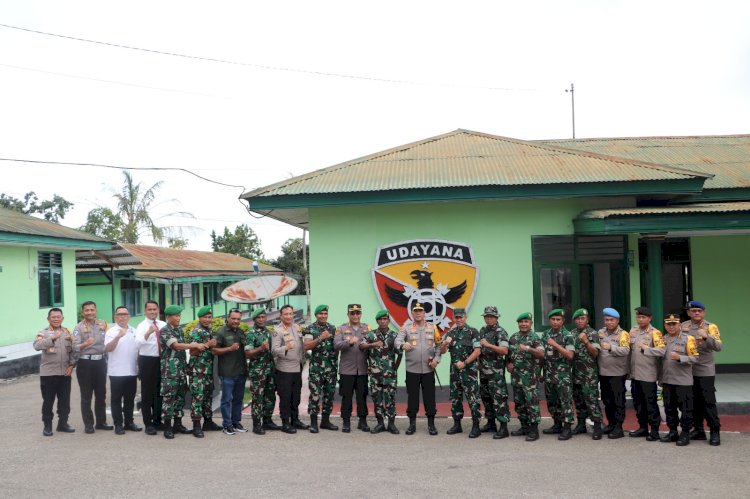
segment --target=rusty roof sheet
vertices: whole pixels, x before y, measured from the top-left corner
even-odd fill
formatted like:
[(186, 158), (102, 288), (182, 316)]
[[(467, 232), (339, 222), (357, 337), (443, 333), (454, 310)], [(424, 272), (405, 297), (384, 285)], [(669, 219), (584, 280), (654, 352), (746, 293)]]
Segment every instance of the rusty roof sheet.
[[(164, 273), (162, 277), (169, 276), (179, 277), (213, 275), (242, 275), (246, 272), (252, 273), (252, 260), (240, 256), (218, 252), (187, 250), (182, 250), (144, 245), (121, 243), (121, 246), (142, 263), (131, 268), (139, 273), (147, 272), (151, 275), (157, 272)], [(263, 263), (259, 263), (259, 270), (264, 273), (275, 272), (282, 272), (278, 269)]]
[(119, 244), (113, 244), (111, 249), (103, 250), (94, 250), (88, 249), (80, 250), (76, 250), (76, 268), (81, 269), (88, 268), (119, 267), (127, 265), (139, 265), (142, 263), (128, 251)]
[(5, 232), (24, 235), (68, 239), (101, 243), (107, 243), (108, 241), (93, 235), (55, 223), (28, 215), (17, 211), (4, 208), (0, 208), (0, 232)]
[(536, 143), (626, 158), (636, 161), (643, 161), (715, 175), (704, 183), (704, 189), (750, 188), (750, 135), (729, 135), (724, 136), (647, 137), (577, 139), (537, 141)]
[(242, 198), (287, 195), (322, 194), (428, 188), (485, 186), (562, 184), (586, 182), (618, 182), (687, 179), (711, 175), (647, 162), (602, 155), (593, 152), (567, 149), (550, 145), (513, 139), (460, 129), (446, 134), (394, 148), (286, 180), (243, 194)]
[(744, 212), (750, 212), (750, 202), (743, 201), (739, 202), (715, 203), (699, 203), (687, 205), (682, 205), (658, 207), (634, 207), (591, 210), (582, 213), (576, 218), (601, 219), (610, 217), (625, 216), (650, 215), (680, 214), (701, 213), (721, 213)]

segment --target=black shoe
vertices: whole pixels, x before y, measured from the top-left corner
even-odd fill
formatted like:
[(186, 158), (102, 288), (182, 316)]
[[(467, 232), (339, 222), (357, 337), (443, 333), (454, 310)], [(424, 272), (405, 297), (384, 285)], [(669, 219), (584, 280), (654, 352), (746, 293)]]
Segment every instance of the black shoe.
[(497, 432), (496, 422), (495, 421), (494, 416), (492, 419), (488, 418), (487, 423), (483, 426), (482, 426), (480, 430), (482, 433), (493, 432)]
[(370, 428), (367, 423), (367, 418), (365, 417), (360, 416), (357, 428), (361, 430), (361, 431), (368, 432), (370, 431)]
[(381, 416), (377, 416), (377, 423), (375, 427), (371, 429), (371, 433), (374, 434), (380, 433), (386, 430), (386, 428), (382, 417)]
[(428, 434), (432, 436), (438, 435), (438, 432), (435, 426), (434, 420), (435, 416), (428, 416)]
[(613, 431), (615, 427), (615, 425), (613, 424), (608, 424), (602, 429), (602, 433), (607, 435)]
[(451, 435), (455, 434), (460, 433), (462, 432), (462, 428), (461, 421), (462, 418), (458, 417), (459, 418), (454, 418), (454, 423), (452, 427), (447, 430), (446, 434)]
[(608, 435), (609, 440), (610, 439), (616, 439), (623, 438), (624, 436), (624, 432), (621, 425), (617, 424), (615, 427)]
[(318, 419), (317, 414), (315, 414), (310, 416), (310, 420), (311, 422), (309, 426), (309, 429), (310, 433), (319, 433), (318, 423)]
[(561, 431), (557, 439), (563, 441), (571, 439), (572, 436), (571, 423), (564, 423)]
[(387, 427), (387, 431), (392, 434), (398, 434), (400, 433), (398, 429), (395, 425), (395, 418), (389, 418), (388, 426)]
[(334, 431), (338, 431), (339, 427), (335, 425), (330, 422), (330, 416), (327, 414), (323, 414), (320, 426), (321, 429), (324, 429)]
[(292, 422), (293, 426), (297, 429), (304, 430), (309, 430), (310, 426), (302, 422), (298, 419), (294, 419)]
[(660, 438), (660, 441), (664, 443), (669, 443), (676, 442), (678, 439), (678, 433), (676, 429), (670, 429), (668, 433), (664, 436)]
[(529, 428), (528, 426), (524, 426), (522, 425), (519, 429), (515, 430), (514, 430), (509, 434), (512, 436), (524, 436), (528, 435)]
[(537, 424), (531, 424), (528, 429), (528, 433), (525, 440), (528, 441), (534, 441), (538, 440), (539, 437), (538, 426)]
[(282, 422), (282, 426), (281, 431), (288, 434), (294, 434), (296, 433), (296, 429), (290, 424), (288, 420), (283, 420)]
[(712, 446), (719, 446), (721, 442), (720, 441), (720, 430), (717, 429), (715, 430), (712, 429), (710, 432), (710, 439), (709, 444)]
[(46, 436), (53, 436), (52, 425), (51, 423), (45, 423), (44, 426), (43, 431), (43, 435)]
[(407, 429), (405, 433), (407, 435), (413, 435), (416, 431), (416, 418), (409, 417), (409, 424)]
[(142, 431), (144, 429), (133, 422), (124, 425), (124, 429), (129, 431), (138, 432)]
[(707, 439), (706, 435), (705, 430), (701, 428), (702, 429), (696, 429), (690, 432), (689, 436), (691, 441), (692, 440), (705, 440)]
[(480, 436), (481, 434), (481, 430), (479, 424), (479, 419), (473, 419), (472, 424), (472, 428), (469, 434), (469, 438), (476, 438)]
[(347, 433), (349, 433), (351, 430), (350, 420), (349, 418), (345, 418), (344, 417), (343, 422), (342, 432)]
[(145, 431), (146, 434), (149, 435), (156, 435), (157, 433), (157, 431), (155, 427), (153, 426), (146, 426)]
[(271, 417), (263, 419), (263, 429), (270, 431), (277, 431), (282, 429), (282, 427), (278, 425), (273, 421)]
[(123, 435), (125, 434), (125, 430), (123, 426), (116, 425), (115, 428), (114, 433), (117, 435)]
[(173, 430), (172, 425), (170, 425), (168, 421), (167, 421), (163, 423), (165, 427), (164, 432), (164, 437), (167, 439), (174, 439), (175, 435)]
[(158, 431), (164, 431), (169, 428), (171, 428), (171, 425), (163, 422), (158, 424), (155, 423), (155, 429)]
[(493, 439), (503, 439), (508, 437), (509, 433), (507, 427), (507, 423), (503, 422), (501, 422), (499, 428), (495, 434), (493, 435)]
[(594, 422), (594, 425), (592, 433), (592, 440), (601, 440), (602, 438), (603, 432), (601, 424), (601, 422)]
[(241, 433), (245, 433), (249, 431), (243, 427), (240, 423), (237, 423), (232, 425), (235, 432)]
[(204, 418), (204, 422), (202, 426), (202, 430), (205, 431), (221, 431), (223, 427), (217, 424), (210, 417), (208, 418)]
[(234, 431), (234, 427), (232, 425), (228, 425), (223, 427), (223, 433), (230, 436), (233, 436), (237, 433)]
[(201, 427), (200, 419), (198, 419), (193, 421), (193, 428), (192, 433), (194, 437), (199, 438), (204, 438), (204, 434)]
[(182, 422), (181, 418), (175, 418), (173, 428), (173, 432), (176, 433), (184, 434), (188, 434), (192, 433), (192, 431), (185, 427), (182, 423)]
[(106, 423), (101, 423), (103, 424), (97, 424), (95, 425), (95, 429), (100, 430), (105, 430), (110, 431), (114, 429), (114, 427), (113, 426)]
[(557, 421), (555, 421), (553, 426), (542, 431), (543, 434), (560, 434), (562, 430), (562, 428), (561, 424)]
[(679, 446), (685, 446), (689, 445), (690, 441), (689, 433), (687, 432), (681, 432), (677, 440), (676, 445)]
[(576, 427), (572, 429), (572, 434), (575, 435), (581, 434), (585, 434), (587, 433), (587, 429), (585, 420), (578, 420), (578, 423)]
[(646, 437), (646, 441), (650, 441), (651, 442), (660, 440), (660, 436), (658, 432), (658, 427), (652, 427), (651, 431), (649, 433)]
[(642, 437), (646, 437), (649, 433), (647, 427), (641, 427), (637, 430), (629, 432), (629, 436), (638, 438)]
[(66, 422), (64, 423), (58, 423), (56, 430), (59, 432), (70, 433), (74, 433), (75, 429), (72, 427)]
[(93, 426), (85, 426), (84, 432), (87, 434), (91, 434), (95, 433), (95, 430)]

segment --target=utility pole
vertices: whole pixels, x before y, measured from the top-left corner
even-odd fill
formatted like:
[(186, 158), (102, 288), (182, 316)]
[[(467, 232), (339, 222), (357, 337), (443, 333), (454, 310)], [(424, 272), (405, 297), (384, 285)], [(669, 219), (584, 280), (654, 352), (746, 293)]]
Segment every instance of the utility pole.
[(572, 138), (575, 139), (575, 114), (574, 91), (574, 85), (575, 84), (571, 83), (570, 88), (565, 90), (566, 93), (570, 93), (571, 97), (572, 119)]

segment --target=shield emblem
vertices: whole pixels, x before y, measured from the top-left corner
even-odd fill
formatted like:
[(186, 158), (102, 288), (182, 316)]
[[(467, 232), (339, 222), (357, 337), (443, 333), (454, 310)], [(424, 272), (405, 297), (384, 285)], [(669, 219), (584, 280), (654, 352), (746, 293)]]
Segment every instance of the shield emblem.
[(416, 301), (424, 305), (426, 321), (438, 326), (442, 333), (454, 324), (453, 308), (464, 308), (468, 310), (475, 292), (479, 270), (474, 261), (473, 253), (470, 246), (460, 242), (437, 240), (412, 240), (399, 242), (378, 248), (372, 274), (376, 293), (383, 308), (387, 309), (393, 321), (402, 327), (413, 320), (411, 313), (412, 306)]

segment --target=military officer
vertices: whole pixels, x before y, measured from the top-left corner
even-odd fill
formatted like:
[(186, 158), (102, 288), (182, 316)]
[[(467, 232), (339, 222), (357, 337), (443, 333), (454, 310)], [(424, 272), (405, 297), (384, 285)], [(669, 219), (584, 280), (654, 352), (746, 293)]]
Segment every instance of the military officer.
[(73, 337), (68, 329), (62, 326), (63, 318), (63, 311), (59, 308), (50, 308), (47, 318), (49, 327), (37, 333), (33, 346), (35, 350), (41, 351), (40, 372), (40, 384), (43, 401), (42, 407), (43, 431), (43, 436), (52, 436), (53, 405), (57, 398), (58, 432), (71, 433), (75, 431), (68, 423), (70, 408), (71, 375), (75, 365), (75, 356), (73, 352)]
[(631, 345), (630, 366), (631, 393), (640, 429), (629, 432), (630, 437), (645, 437), (649, 441), (659, 441), (660, 437), (658, 431), (661, 421), (660, 411), (657, 402), (657, 388), (656, 383), (662, 358), (665, 353), (665, 346), (661, 331), (651, 326), (652, 313), (648, 307), (641, 306), (635, 309), (637, 326), (629, 332)]
[(575, 355), (573, 365), (573, 396), (579, 424), (573, 429), (572, 434), (582, 434), (587, 432), (585, 419), (590, 418), (594, 423), (592, 435), (592, 440), (600, 440), (602, 436), (602, 416), (599, 404), (600, 397), (599, 392), (599, 375), (597, 359), (600, 350), (599, 337), (596, 331), (589, 326), (589, 313), (587, 309), (580, 308), (573, 313), (572, 317), (577, 328), (572, 332), (574, 337)]
[(245, 342), (245, 356), (249, 359), (248, 368), (250, 387), (252, 394), (251, 407), (253, 426), (252, 432), (259, 435), (265, 434), (265, 430), (281, 430), (280, 426), (273, 422), (272, 418), (276, 400), (274, 377), (274, 361), (271, 349), (272, 331), (265, 326), (267, 318), (266, 310), (262, 307), (254, 309), (250, 316), (253, 321), (253, 327), (247, 332)]
[(509, 338), (509, 356), (507, 368), (511, 374), (515, 408), (521, 424), (520, 428), (511, 432), (512, 436), (526, 436), (526, 441), (534, 441), (539, 438), (538, 425), (541, 419), (540, 414), (538, 394), (538, 384), (541, 379), (540, 363), (546, 354), (542, 343), (536, 333), (531, 330), (533, 317), (531, 313), (525, 312), (517, 316), (518, 331)]
[(334, 339), (337, 328), (328, 322), (329, 306), (324, 304), (317, 306), (314, 312), (316, 320), (302, 331), (311, 352), (309, 364), (308, 383), (309, 389), (308, 412), (311, 418), (310, 433), (319, 433), (318, 416), (321, 412), (321, 401), (322, 403), (322, 418), (320, 424), (320, 428), (337, 431), (338, 427), (330, 422), (330, 417), (333, 407), (338, 367), (338, 353), (334, 347)]
[[(665, 412), (669, 433), (661, 438), (663, 443), (675, 442), (679, 446), (689, 445), (693, 410), (693, 382), (692, 367), (699, 359), (699, 354), (695, 337), (680, 330), (680, 317), (676, 314), (668, 314), (664, 319), (666, 335), (665, 339), (665, 353), (660, 378), (663, 390)], [(683, 430), (678, 437), (677, 429), (678, 423)]]
[[(203, 306), (196, 312), (200, 322), (192, 329), (189, 335), (189, 342), (203, 344), (208, 347), (202, 351), (191, 350), (187, 372), (190, 380), (190, 390), (192, 398), (191, 407), (191, 418), (193, 422), (193, 435), (198, 438), (204, 438), (203, 430), (218, 431), (223, 429), (212, 420), (213, 378), (213, 369), (214, 357), (211, 349), (216, 346), (216, 341), (213, 337), (212, 325), (213, 319), (211, 306)], [(205, 420), (201, 427), (201, 418)]]
[[(483, 315), (486, 324), (480, 331), (480, 338), (481, 354), (479, 358), (480, 388), (480, 396), (485, 408), (485, 415), (488, 423), (480, 430), (483, 432), (494, 431), (493, 439), (501, 439), (509, 436), (507, 425), (510, 415), (508, 403), (508, 394), (505, 376), (505, 362), (508, 351), (508, 345), (509, 336), (506, 330), (498, 324), (499, 313), (496, 306), (486, 306)], [(500, 422), (499, 430), (496, 425), (495, 420)]]
[[(375, 318), (378, 328), (365, 334), (364, 341), (359, 348), (367, 352), (368, 370), (371, 395), (374, 401), (377, 423), (370, 433), (379, 433), (387, 430), (393, 434), (398, 434), (399, 430), (395, 427), (395, 399), (397, 379), (397, 372), (401, 359), (401, 353), (396, 350), (394, 346), (396, 334), (390, 327), (390, 318), (387, 310), (381, 310), (376, 313)], [(388, 421), (387, 429), (384, 423), (386, 417)]]
[(450, 394), (454, 424), (451, 428), (447, 430), (447, 434), (454, 434), (462, 432), (461, 421), (463, 417), (463, 400), (465, 396), (470, 408), (472, 419), (472, 428), (468, 438), (477, 438), (481, 433), (479, 426), (479, 390), (476, 361), (481, 352), (481, 345), (478, 330), (466, 324), (466, 310), (462, 308), (455, 308), (454, 313), (455, 325), (444, 335), (441, 347), (441, 355), (450, 351), (451, 358), (450, 379)]
[(612, 439), (622, 438), (624, 435), (622, 427), (625, 417), (625, 379), (629, 371), (630, 338), (628, 333), (619, 327), (620, 313), (611, 307), (603, 309), (605, 327), (598, 331), (601, 349), (597, 358), (598, 362), (602, 398), (608, 423), (602, 432)]
[(564, 309), (557, 308), (550, 311), (548, 317), (550, 328), (543, 333), (542, 341), (545, 347), (544, 368), (544, 383), (548, 409), (554, 420), (553, 427), (543, 430), (543, 434), (559, 434), (558, 440), (567, 440), (571, 438), (571, 427), (574, 420), (572, 393), (572, 365), (575, 349), (573, 335), (564, 327)]
[(720, 421), (716, 407), (715, 382), (715, 353), (721, 350), (723, 345), (720, 335), (719, 329), (716, 325), (705, 320), (705, 305), (698, 300), (688, 302), (687, 307), (690, 320), (681, 324), (681, 331), (692, 335), (695, 339), (698, 347), (699, 357), (692, 367), (694, 381), (693, 386), (694, 411), (693, 416), (694, 431), (690, 435), (691, 440), (705, 440), (706, 436), (703, 424), (707, 421), (710, 431), (710, 445), (715, 446), (720, 445)]
[(185, 343), (180, 323), (182, 308), (176, 305), (170, 305), (165, 308), (167, 323), (159, 332), (160, 352), (162, 411), (162, 420), (165, 426), (164, 437), (168, 439), (173, 439), (176, 432), (186, 434), (193, 433), (182, 425), (183, 408), (185, 404), (185, 393), (188, 389), (186, 377), (186, 359), (185, 350), (194, 350), (200, 353), (209, 347), (204, 343)]
[(367, 357), (364, 351), (359, 348), (359, 344), (364, 341), (364, 335), (372, 330), (369, 325), (361, 322), (362, 309), (360, 304), (349, 304), (348, 309), (348, 322), (339, 326), (334, 337), (334, 349), (340, 353), (340, 393), (342, 397), (341, 408), (341, 414), (343, 421), (342, 431), (347, 433), (351, 431), (350, 420), (352, 409), (352, 400), (356, 391), (357, 413), (359, 418), (358, 429), (369, 432), (370, 428), (367, 423), (368, 408), (366, 403), (367, 391)]

